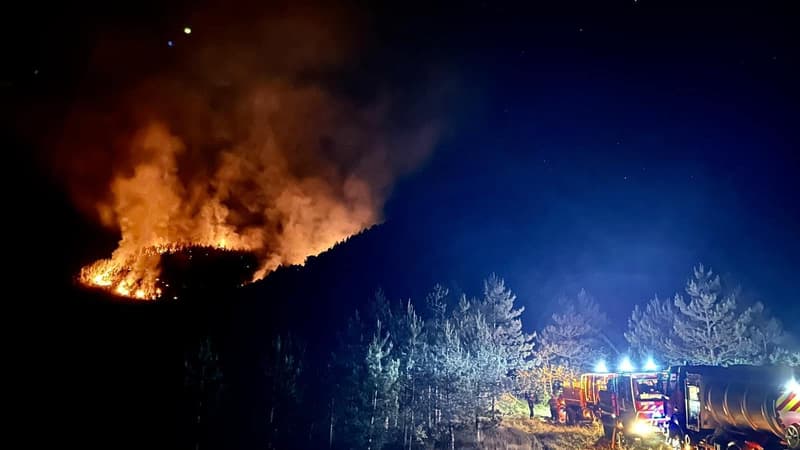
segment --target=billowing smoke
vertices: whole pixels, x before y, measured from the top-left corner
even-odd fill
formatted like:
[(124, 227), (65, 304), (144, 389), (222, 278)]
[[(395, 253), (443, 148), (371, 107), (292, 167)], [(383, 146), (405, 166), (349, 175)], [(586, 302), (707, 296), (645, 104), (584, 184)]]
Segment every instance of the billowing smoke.
[(147, 53), (133, 46), (129, 54), (120, 54), (113, 41), (100, 45), (93, 60), (91, 81), (113, 85), (107, 93), (101, 87), (94, 100), (77, 107), (67, 123), (58, 165), (79, 205), (122, 234), (119, 246), (110, 257), (83, 268), (81, 281), (133, 297), (156, 298), (161, 293), (158, 284), (160, 254), (189, 246), (203, 246), (256, 252), (262, 264), (255, 277), (260, 278), (280, 265), (298, 264), (381, 220), (381, 209), (395, 179), (420, 164), (432, 148), (437, 132), (433, 121), (396, 92), (353, 88), (349, 68), (358, 61), (360, 49), (355, 44), (363, 39), (357, 20), (341, 11), (285, 8), (268, 12), (248, 10), (233, 17), (221, 10), (210, 10), (191, 19), (192, 35), (178, 34), (154, 56), (160, 71), (154, 75), (141, 70), (115, 85), (114, 78)]

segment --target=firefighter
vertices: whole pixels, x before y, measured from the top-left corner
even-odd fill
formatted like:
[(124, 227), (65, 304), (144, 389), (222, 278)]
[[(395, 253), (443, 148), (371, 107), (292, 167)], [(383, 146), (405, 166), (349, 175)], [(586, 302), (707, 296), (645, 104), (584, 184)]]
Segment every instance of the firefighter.
[(566, 401), (563, 395), (563, 391), (560, 391), (557, 400), (558, 423), (565, 424), (567, 423), (567, 416)]
[(558, 399), (555, 393), (551, 397), (548, 403), (550, 409), (551, 419), (554, 424), (559, 424), (559, 404)]
[(534, 419), (534, 411), (535, 405), (538, 401), (537, 394), (532, 394), (529, 390), (525, 395), (526, 400), (529, 407), (530, 415), (530, 419)]

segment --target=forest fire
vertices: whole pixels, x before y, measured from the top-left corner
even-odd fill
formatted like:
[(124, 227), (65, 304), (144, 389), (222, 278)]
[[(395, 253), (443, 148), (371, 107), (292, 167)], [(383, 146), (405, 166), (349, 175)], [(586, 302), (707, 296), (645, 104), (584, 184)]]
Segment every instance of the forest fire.
[(152, 124), (139, 131), (129, 144), (137, 162), (131, 171), (115, 175), (110, 184), (111, 198), (97, 205), (101, 218), (110, 226), (120, 230), (121, 240), (110, 258), (97, 261), (83, 268), (78, 279), (85, 285), (104, 289), (116, 295), (144, 300), (158, 299), (164, 291), (161, 281), (162, 260), (167, 256), (191, 251), (195, 248), (220, 252), (246, 252), (258, 257), (247, 281), (258, 280), (281, 265), (303, 264), (308, 256), (316, 255), (378, 221), (380, 212), (371, 186), (354, 174), (344, 177), (313, 175), (301, 177), (287, 171), (287, 156), (274, 149), (253, 143), (243, 143), (237, 149), (216, 155), (212, 176), (180, 177), (183, 167), (193, 162), (180, 158), (187, 152), (186, 145), (163, 125)]
[[(372, 100), (352, 99), (330, 85), (335, 78), (321, 75), (346, 68), (353, 51), (352, 26), (338, 16), (289, 10), (275, 16), (252, 18), (254, 26), (241, 26), (203, 39), (192, 34), (192, 49), (176, 56), (174, 71), (159, 72), (131, 83), (118, 92), (89, 100), (75, 108), (65, 126), (55, 166), (63, 177), (79, 207), (121, 236), (117, 249), (108, 257), (85, 266), (77, 277), (82, 284), (126, 297), (149, 300), (167, 296), (162, 275), (164, 260), (198, 247), (215, 254), (244, 252), (256, 258), (247, 281), (259, 280), (281, 265), (298, 265), (382, 220), (382, 207), (396, 179), (417, 167), (429, 153), (438, 134), (436, 122), (416, 110), (422, 105), (410, 102), (407, 107), (384, 93)], [(118, 66), (104, 59), (99, 62), (96, 75), (101, 81)], [(280, 45), (289, 35), (294, 39), (289, 46)], [(202, 18), (193, 21), (200, 30)]]
[[(253, 274), (259, 266), (257, 257), (250, 251), (230, 249), (219, 245), (215, 247), (183, 245), (170, 245), (148, 248), (129, 256), (128, 259), (117, 262), (113, 258), (100, 260), (83, 268), (79, 276), (80, 282), (88, 287), (101, 289), (118, 296), (139, 300), (156, 300), (163, 297), (177, 300), (179, 295), (187, 291), (219, 286), (227, 288), (241, 285), (252, 280)], [(149, 269), (137, 271), (137, 267)], [(148, 265), (155, 262), (156, 266)]]
[[(235, 249), (226, 248), (224, 241), (220, 241), (215, 247), (208, 247), (185, 244), (162, 245), (145, 248), (134, 252), (117, 252), (110, 258), (97, 261), (82, 268), (79, 277), (80, 282), (87, 286), (106, 290), (116, 295), (141, 300), (157, 300), (170, 286), (168, 279), (163, 277), (162, 272), (163, 259), (186, 252), (190, 261), (193, 257), (193, 251), (208, 257), (211, 252), (217, 257), (222, 254), (245, 253)], [(251, 277), (254, 270), (245, 270), (247, 277)], [(249, 263), (245, 269), (250, 269)]]

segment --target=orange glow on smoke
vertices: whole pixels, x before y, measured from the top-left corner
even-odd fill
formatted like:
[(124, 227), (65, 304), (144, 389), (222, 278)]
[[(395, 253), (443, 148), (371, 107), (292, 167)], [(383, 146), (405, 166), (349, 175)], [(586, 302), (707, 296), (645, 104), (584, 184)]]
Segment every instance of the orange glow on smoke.
[[(210, 181), (204, 180), (187, 183), (178, 176), (178, 158), (184, 150), (183, 144), (162, 125), (154, 124), (142, 131), (132, 145), (142, 161), (129, 173), (115, 177), (111, 183), (112, 201), (99, 207), (101, 211), (111, 211), (122, 236), (118, 247), (109, 258), (97, 261), (82, 268), (78, 279), (85, 285), (104, 289), (119, 296), (152, 301), (161, 296), (160, 265), (161, 255), (193, 247), (201, 247), (252, 252), (260, 256), (262, 262), (254, 277), (259, 280), (282, 264), (302, 264), (308, 256), (316, 255), (378, 221), (378, 210), (366, 184), (351, 176), (341, 188), (318, 179), (301, 179), (268, 167), (250, 167), (243, 171), (242, 165), (259, 154), (224, 154), (216, 174)], [(259, 226), (233, 225), (234, 211), (228, 205), (233, 195), (256, 197), (250, 210), (260, 211), (264, 218)], [(281, 162), (276, 153), (263, 161), (264, 166)], [(242, 180), (248, 181), (247, 191), (236, 191), (236, 185)]]
[[(174, 295), (161, 275), (162, 256), (198, 247), (247, 253), (259, 261), (252, 280), (258, 280), (282, 265), (298, 265), (382, 220), (382, 207), (396, 180), (419, 166), (431, 151), (438, 135), (437, 102), (449, 89), (449, 83), (413, 87), (419, 95), (392, 91), (391, 84), (378, 83), (354, 99), (337, 87), (359, 57), (363, 42), (361, 16), (346, 8), (314, 6), (272, 8), (256, 1), (251, 8), (233, 11), (223, 3), (199, 10), (186, 21), (194, 28), (190, 44), (169, 56), (175, 60), (163, 68), (150, 67), (150, 50), (120, 52), (121, 44), (136, 46), (139, 39), (101, 40), (87, 80), (106, 80), (118, 76), (125, 80), (105, 89), (87, 89), (86, 96), (65, 121), (53, 165), (81, 209), (121, 236), (116, 249), (107, 257), (84, 266), (77, 277), (81, 283), (119, 296), (146, 301)], [(128, 71), (138, 63), (145, 63), (142, 70)]]

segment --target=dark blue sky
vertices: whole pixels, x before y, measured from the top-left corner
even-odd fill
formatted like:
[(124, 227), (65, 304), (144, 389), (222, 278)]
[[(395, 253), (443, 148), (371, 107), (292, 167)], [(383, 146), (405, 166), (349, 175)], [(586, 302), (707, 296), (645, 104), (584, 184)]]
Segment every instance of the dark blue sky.
[(796, 273), (800, 272), (800, 214), (796, 150), (798, 146), (798, 61), (789, 21), (778, 6), (742, 8), (664, 9), (665, 2), (608, 2), (609, 7), (522, 13), (521, 6), (481, 7), (454, 14), (432, 53), (441, 55), (457, 78), (459, 115), (451, 116), (449, 133), (426, 167), (396, 189), (386, 217), (430, 237), (450, 273), (441, 275), (475, 285), (480, 276), (493, 270), (504, 276), (529, 309), (531, 322), (540, 324), (539, 308), (551, 309), (554, 297), (586, 288), (606, 306), (613, 318), (625, 319), (634, 303), (681, 290), (693, 264), (702, 261), (742, 287), (749, 298), (762, 300), (787, 322), (800, 311), (795, 288)]

